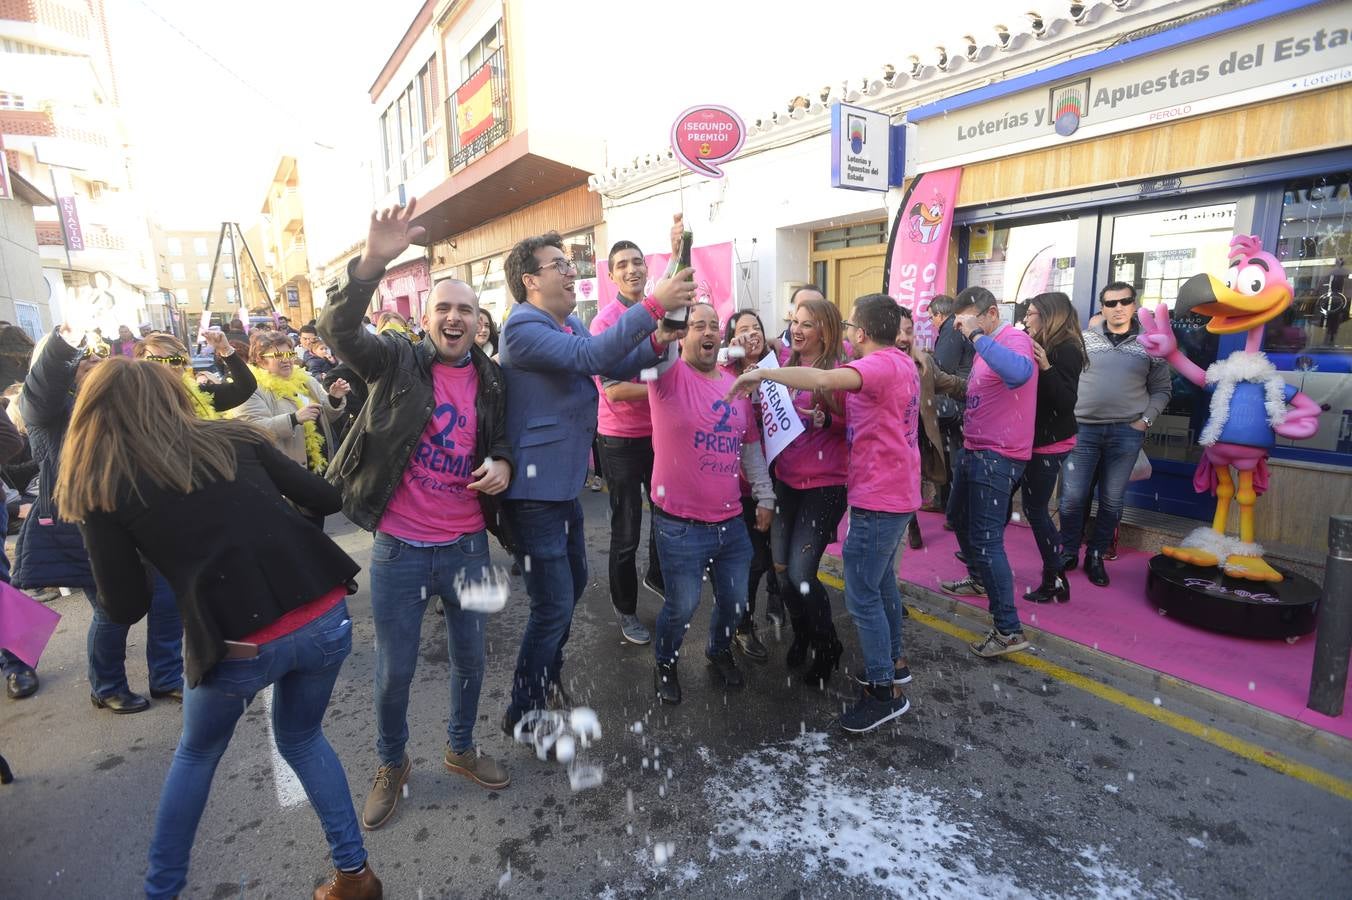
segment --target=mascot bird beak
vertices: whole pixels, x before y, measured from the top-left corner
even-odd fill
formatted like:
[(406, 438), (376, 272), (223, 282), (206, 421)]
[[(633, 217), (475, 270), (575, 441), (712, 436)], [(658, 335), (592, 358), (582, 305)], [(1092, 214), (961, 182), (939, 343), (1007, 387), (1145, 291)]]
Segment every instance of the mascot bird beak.
[(1177, 314), (1194, 313), (1210, 317), (1206, 330), (1214, 334), (1230, 334), (1246, 332), (1275, 318), (1288, 308), (1292, 300), (1291, 286), (1284, 282), (1273, 282), (1256, 294), (1245, 294), (1234, 290), (1224, 282), (1209, 274), (1199, 274), (1191, 277), (1180, 286), (1176, 308)]

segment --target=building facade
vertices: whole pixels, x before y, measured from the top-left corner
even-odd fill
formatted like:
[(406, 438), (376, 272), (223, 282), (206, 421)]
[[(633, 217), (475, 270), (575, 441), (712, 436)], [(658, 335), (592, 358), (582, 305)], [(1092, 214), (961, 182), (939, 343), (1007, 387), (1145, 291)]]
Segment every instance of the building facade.
[[(525, 79), (526, 59), (535, 72), (567, 69), (576, 62), (547, 19), (517, 15), (519, 4), (497, 0), (427, 0), (371, 87), (376, 136), (375, 161), (376, 192), (381, 206), (398, 203), (401, 196), (419, 198), (416, 222), (428, 230), (427, 246), (414, 248), (390, 267), (372, 306), (418, 318), (431, 283), (439, 277), (459, 277), (475, 287), (482, 305), (500, 321), (509, 308), (502, 267), (503, 256), (521, 236), (555, 230), (563, 234), (583, 279), (595, 275), (596, 231), (601, 221), (600, 198), (586, 190), (587, 177), (600, 166), (600, 142), (583, 140), (550, 79)], [(595, 312), (594, 297), (579, 304), (583, 317)]]
[(80, 2), (34, 2), (30, 0), (8, 0), (0, 5), (0, 136), (10, 170), (52, 197), (54, 205), (34, 207), (36, 235), (49, 302), (42, 328), (49, 329), (61, 316), (92, 320), (110, 334), (118, 325), (134, 325), (165, 316), (156, 289), (147, 223), (127, 174), (127, 146), (119, 109), (103, 0)]
[[(182, 335), (192, 333), (200, 321), (202, 311), (209, 305), (213, 322), (222, 323), (237, 315), (240, 308), (240, 294), (237, 281), (238, 275), (231, 242), (221, 240), (221, 228), (182, 229), (162, 227), (151, 222), (151, 235), (155, 258), (158, 289), (175, 314)], [(216, 272), (216, 282), (212, 283), (213, 267)]]
[(0, 159), (0, 319), (19, 326), (36, 342), (47, 330), (47, 323), (52, 322), (47, 284), (43, 277), (33, 208), (52, 206), (55, 201), (17, 173), (9, 173)]
[[(294, 157), (283, 156), (266, 192), (258, 220), (246, 227), (241, 225), (242, 245), (235, 248), (240, 272), (238, 284), (245, 309), (251, 315), (270, 315), (274, 312), (298, 326), (316, 317), (317, 311), (312, 287), (298, 164)], [(265, 291), (247, 255), (251, 254), (267, 287)]]
[[(1040, 290), (1065, 290), (1086, 320), (1097, 311), (1097, 292), (1114, 279), (1136, 283), (1145, 305), (1171, 304), (1181, 280), (1199, 271), (1224, 275), (1230, 237), (1253, 233), (1283, 262), (1297, 294), (1291, 308), (1265, 331), (1264, 349), (1287, 381), (1322, 405), (1319, 433), (1309, 441), (1279, 441), (1270, 461), (1278, 491), (1257, 538), (1307, 557), (1323, 554), (1328, 514), (1346, 512), (1352, 492), (1352, 329), (1347, 328), (1347, 256), (1352, 247), (1352, 49), (1345, 4), (1307, 0), (1261, 0), (1239, 4), (1192, 0), (1127, 0), (1066, 5), (1060, 18), (1029, 15), (1025, 30), (978, 29), (993, 37), (885, 66), (874, 76), (795, 96), (767, 114), (746, 116), (749, 138), (723, 180), (681, 179), (666, 147), (594, 176), (590, 184), (605, 197), (607, 234), (651, 243), (678, 202), (701, 245), (731, 242), (733, 296), (720, 298), (725, 307), (753, 307), (767, 319), (782, 317), (786, 295), (799, 283), (817, 283), (847, 316), (854, 297), (884, 288), (888, 236), (909, 225), (916, 208), (948, 207), (947, 262), (939, 279), (949, 293), (980, 283), (1013, 307)], [(1164, 531), (1184, 532), (1213, 508), (1190, 484), (1207, 397), (1177, 378), (1174, 401), (1148, 434), (1154, 477), (1132, 487), (1129, 512)], [(906, 183), (883, 193), (831, 188), (830, 108), (839, 101), (880, 112), (905, 130)], [(957, 194), (938, 199), (909, 192), (920, 173), (957, 170)], [(1202, 365), (1235, 349), (1235, 339), (1211, 340), (1192, 349)], [(1198, 330), (1183, 322), (1175, 329), (1185, 341)], [(889, 288), (908, 305), (898, 278)]]

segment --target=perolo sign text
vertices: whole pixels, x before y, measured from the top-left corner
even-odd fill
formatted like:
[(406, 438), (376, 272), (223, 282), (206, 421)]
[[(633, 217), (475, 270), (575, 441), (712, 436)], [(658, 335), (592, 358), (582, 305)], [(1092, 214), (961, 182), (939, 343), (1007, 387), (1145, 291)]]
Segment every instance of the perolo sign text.
[(700, 106), (687, 109), (677, 118), (671, 129), (671, 145), (678, 160), (685, 166), (698, 174), (720, 179), (724, 174), (718, 166), (731, 160), (742, 147), (746, 136), (745, 124), (735, 112), (723, 106)]

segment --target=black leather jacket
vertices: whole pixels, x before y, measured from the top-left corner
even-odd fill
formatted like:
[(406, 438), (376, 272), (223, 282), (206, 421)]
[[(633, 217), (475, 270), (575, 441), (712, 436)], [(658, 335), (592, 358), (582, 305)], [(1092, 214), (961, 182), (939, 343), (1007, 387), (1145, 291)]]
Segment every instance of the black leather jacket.
[[(378, 281), (362, 281), (352, 276), (352, 262), (345, 280), (330, 290), (328, 303), (317, 324), (318, 332), (339, 358), (365, 381), (370, 389), (366, 404), (329, 465), (327, 477), (343, 493), (343, 512), (352, 522), (368, 530), (376, 530), (435, 407), (432, 369), (436, 353), (430, 339), (416, 345), (400, 333), (370, 334), (361, 322)], [(479, 387), (475, 403), (477, 426), (475, 454), (477, 460), (490, 456), (515, 466), (505, 432), (505, 387), (500, 368), (476, 346), (471, 347), (471, 363), (477, 371)], [(480, 492), (479, 499), (487, 528), (510, 550), (510, 543), (500, 516), (498, 498)]]

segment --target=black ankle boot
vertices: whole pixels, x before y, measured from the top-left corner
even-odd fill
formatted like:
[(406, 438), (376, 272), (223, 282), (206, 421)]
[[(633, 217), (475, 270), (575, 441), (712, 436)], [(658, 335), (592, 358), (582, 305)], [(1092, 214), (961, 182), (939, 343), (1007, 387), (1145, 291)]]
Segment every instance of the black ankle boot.
[(1040, 587), (1023, 594), (1024, 599), (1036, 603), (1044, 603), (1055, 602), (1064, 603), (1069, 602), (1070, 596), (1068, 580), (1061, 573), (1059, 569), (1043, 569)]
[(1110, 582), (1104, 563), (1104, 556), (1098, 552), (1091, 551), (1085, 555), (1084, 568), (1091, 583), (1097, 586), (1108, 586)]
[(844, 648), (834, 633), (814, 637), (812, 644), (812, 662), (803, 675), (804, 682), (810, 687), (824, 687), (826, 682), (838, 667)]
[(791, 617), (793, 633), (793, 640), (786, 654), (785, 661), (788, 668), (795, 668), (804, 664), (811, 643), (812, 629), (806, 616), (801, 617)]

